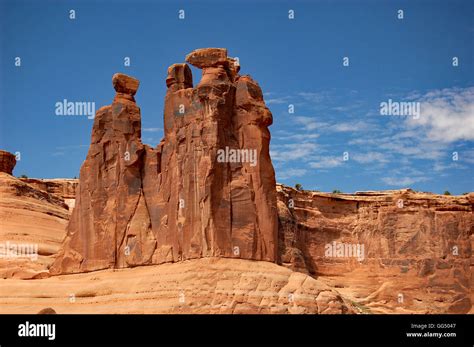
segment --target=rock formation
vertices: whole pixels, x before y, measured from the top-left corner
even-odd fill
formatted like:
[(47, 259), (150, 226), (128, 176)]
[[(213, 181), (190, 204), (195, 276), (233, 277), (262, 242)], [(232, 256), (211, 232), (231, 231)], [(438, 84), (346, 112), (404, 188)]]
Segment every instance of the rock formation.
[[(39, 188), (41, 180), (37, 180), (39, 185), (31, 185), (24, 181), (1, 171), (0, 174), (0, 278), (22, 278), (22, 279), (43, 277), (49, 275), (48, 268), (52, 263), (64, 240), (66, 226), (68, 222), (70, 211), (64, 199), (60, 196), (47, 191), (48, 183), (43, 183), (45, 190)], [(59, 179), (54, 186), (61, 186)]]
[[(51, 209), (48, 197), (57, 198), (53, 194), (35, 190), (24, 182), (6, 174), (0, 174), (11, 181), (1, 181), (1, 187), (16, 186), (14, 195), (3, 190), (0, 201), (3, 240), (29, 242), (38, 242), (40, 246), (39, 262), (27, 260), (0, 262), (2, 277), (10, 279), (1, 283), (0, 307), (8, 301), (8, 312), (27, 313), (37, 312), (38, 306), (51, 306), (61, 313), (97, 312), (100, 306), (103, 313), (244, 313), (270, 312), (279, 313), (339, 313), (356, 311), (362, 313), (473, 313), (472, 272), (472, 245), (470, 254), (468, 238), (472, 239), (472, 212), (473, 194), (462, 196), (443, 196), (413, 192), (409, 190), (344, 194), (332, 194), (297, 190), (277, 185), (279, 214), (279, 263), (291, 269), (309, 274), (318, 280), (296, 274), (270, 263), (214, 258), (216, 263), (197, 261), (126, 270), (131, 272), (108, 272), (41, 279), (54, 252), (51, 241), (54, 236), (54, 246), (57, 251), (68, 220), (53, 225), (58, 210)], [(351, 257), (326, 254), (326, 245), (339, 244), (364, 246), (361, 259), (355, 254)], [(218, 295), (210, 296), (198, 290), (204, 283), (211, 284)], [(128, 295), (121, 306), (107, 304), (117, 295)], [(151, 296), (166, 304), (154, 306), (149, 304)], [(65, 299), (74, 292), (78, 306)], [(179, 301), (181, 291), (187, 296), (184, 304)], [(139, 293), (129, 293), (127, 288), (139, 288)], [(19, 281), (15, 278), (35, 278), (34, 281)], [(454, 253), (451, 245), (463, 245)], [(38, 290), (43, 294), (48, 293), (48, 298), (38, 297)], [(58, 180), (49, 190), (57, 191)], [(323, 288), (335, 288), (341, 296), (332, 291)], [(30, 201), (31, 194), (39, 198)], [(17, 292), (27, 293), (20, 298)], [(35, 213), (29, 212), (34, 205)]]
[(355, 312), (351, 304), (347, 302), (334, 290), (320, 281), (302, 273), (295, 272), (270, 262), (220, 258), (203, 258), (189, 261), (123, 269), (119, 271), (107, 270), (97, 272), (54, 276), (49, 278), (27, 281), (14, 279), (0, 280), (0, 314), (33, 314), (43, 307), (49, 307), (59, 314), (259, 314), (342, 314)]
[(112, 104), (99, 109), (94, 120), (91, 143), (87, 157), (81, 169), (75, 208), (69, 224), (64, 247), (50, 271), (55, 274), (79, 272), (177, 261), (205, 257), (229, 257), (258, 260), (275, 261), (277, 257), (277, 215), (274, 171), (269, 155), (270, 134), (267, 127), (272, 123), (272, 115), (266, 107), (258, 84), (248, 76), (239, 76), (237, 60), (227, 57), (226, 49), (211, 48), (195, 50), (185, 58), (189, 63), (204, 70), (200, 84), (193, 88), (191, 69), (185, 64), (174, 64), (168, 70), (164, 117), (165, 137), (155, 149), (141, 143), (140, 110), (133, 99), (139, 85), (138, 80), (122, 74), (113, 75), (113, 85), (117, 93)]
[(448, 196), (414, 192), (410, 190), (375, 192), (364, 192), (353, 194), (332, 194), (298, 190), (278, 185), (279, 231), (280, 263), (293, 269), (309, 273), (321, 279), (325, 279), (342, 293), (355, 301), (363, 303), (371, 312), (465, 313), (471, 311), (474, 303), (472, 267), (474, 263), (472, 253), (474, 242), (474, 220), (473, 215), (474, 193), (461, 196)]
[(0, 172), (3, 172), (12, 175), (13, 170), (16, 164), (16, 160), (15, 155), (9, 152), (2, 150), (0, 150)]
[[(164, 138), (156, 148), (142, 144), (140, 110), (134, 98), (139, 86), (137, 79), (121, 74), (114, 75), (112, 80), (116, 93), (112, 105), (100, 108), (95, 117), (89, 151), (80, 173), (80, 180), (55, 180), (19, 179), (11, 176), (16, 160), (12, 154), (0, 150), (0, 246), (7, 242), (39, 244), (38, 260), (0, 259), (0, 308), (8, 306), (10, 313), (34, 313), (41, 307), (50, 307), (60, 313), (363, 313), (474, 313), (473, 271), (474, 221), (474, 193), (458, 196), (445, 196), (406, 190), (336, 194), (296, 190), (276, 183), (269, 153), (271, 114), (265, 105), (260, 87), (248, 76), (240, 76), (238, 61), (228, 56), (224, 48), (197, 49), (185, 58), (188, 63), (202, 69), (202, 78), (195, 88), (188, 64), (173, 64), (168, 70), (164, 115)], [(72, 305), (63, 298), (75, 294), (80, 305)], [(100, 273), (63, 275), (106, 269)], [(168, 263), (158, 266), (132, 268), (130, 267)], [(58, 246), (66, 233), (63, 248)], [(130, 268), (123, 271), (111, 271), (116, 268)], [(0, 251), (11, 252), (7, 246)]]

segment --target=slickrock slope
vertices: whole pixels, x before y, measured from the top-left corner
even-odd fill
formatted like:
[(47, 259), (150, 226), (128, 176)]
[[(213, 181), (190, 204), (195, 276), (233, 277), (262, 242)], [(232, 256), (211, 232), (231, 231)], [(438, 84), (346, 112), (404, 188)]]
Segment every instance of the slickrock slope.
[(285, 186), (278, 186), (278, 203), (280, 223), (280, 252), (282, 264), (301, 271), (306, 271), (334, 287), (342, 294), (360, 304), (361, 312), (473, 313), (472, 304), (474, 300), (472, 271), (474, 263), (472, 255), (474, 223), (473, 214), (474, 194), (459, 196), (444, 196), (425, 193), (417, 193), (410, 190), (358, 193), (354, 195), (321, 193), (306, 191), (301, 192)]
[(268, 262), (218, 258), (205, 258), (174, 263), (70, 275), (63, 275), (29, 281), (13, 280), (0, 280), (0, 313), (37, 313), (46, 308), (51, 308), (59, 314), (70, 313), (89, 313), (93, 314), (110, 313), (245, 313), (352, 313), (353, 309), (350, 303), (346, 303), (337, 293), (324, 284), (308, 276)]
[(65, 236), (65, 230), (68, 220), (70, 211), (62, 198), (40, 189), (4, 172), (0, 172), (0, 278), (27, 278), (48, 276), (48, 270), (61, 246)]
[[(81, 170), (76, 205), (69, 223), (65, 247), (50, 270), (53, 274), (82, 272), (110, 268), (121, 268), (146, 264), (157, 264), (213, 256), (273, 261), (277, 259), (277, 213), (274, 171), (269, 155), (270, 134), (267, 128), (272, 122), (271, 112), (266, 108), (259, 85), (249, 77), (238, 75), (239, 67), (234, 59), (227, 57), (226, 49), (211, 48), (194, 51), (185, 58), (189, 63), (204, 70), (199, 84), (193, 89), (191, 69), (185, 64), (174, 64), (168, 70), (164, 117), (165, 137), (155, 149), (142, 144), (140, 110), (133, 99), (139, 85), (138, 80), (122, 74), (113, 75), (113, 84), (117, 93), (112, 105), (103, 107), (97, 112), (94, 122), (90, 149)], [(234, 153), (240, 150), (238, 159)]]

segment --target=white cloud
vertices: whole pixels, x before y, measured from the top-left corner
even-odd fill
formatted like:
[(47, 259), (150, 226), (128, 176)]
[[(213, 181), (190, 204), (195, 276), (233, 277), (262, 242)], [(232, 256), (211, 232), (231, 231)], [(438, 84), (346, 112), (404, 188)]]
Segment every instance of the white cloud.
[(266, 105), (277, 104), (285, 104), (289, 102), (289, 98), (288, 96), (284, 96), (286, 97), (272, 98), (264, 101)]
[(423, 139), (415, 140), (411, 139), (399, 140), (389, 139), (382, 140), (378, 145), (378, 149), (382, 149), (408, 157), (416, 159), (423, 159), (434, 160), (439, 159), (445, 155), (446, 149), (442, 146), (436, 143), (424, 142), (418, 142)]
[(384, 153), (376, 152), (369, 152), (365, 153), (358, 153), (352, 156), (352, 159), (359, 163), (363, 164), (372, 163), (387, 163), (389, 162), (388, 155)]
[[(294, 96), (304, 100), (306, 104), (327, 105), (323, 108), (314, 110), (315, 114), (323, 116), (295, 116), (291, 119), (296, 128), (295, 132), (284, 131), (275, 135), (274, 139), (293, 143), (284, 145), (272, 146), (272, 158), (281, 163), (292, 161), (303, 161), (308, 168), (308, 172), (312, 172), (311, 168), (321, 170), (344, 166), (343, 157), (333, 156), (322, 157), (322, 153), (327, 153), (327, 136), (331, 139), (331, 153), (338, 145), (349, 144), (350, 159), (365, 166), (364, 170), (368, 170), (384, 168), (378, 179), (389, 185), (400, 188), (431, 180), (453, 170), (471, 169), (474, 162), (474, 150), (470, 141), (474, 141), (474, 87), (467, 88), (449, 88), (425, 92), (417, 91), (396, 96), (397, 100), (421, 102), (421, 115), (418, 120), (411, 117), (380, 117), (378, 110), (374, 113), (357, 112), (361, 117), (334, 116), (332, 111), (351, 112), (351, 108), (342, 101), (334, 106), (339, 99), (331, 93), (299, 93)], [(453, 163), (451, 156), (454, 151), (459, 151), (459, 161)], [(318, 138), (319, 145), (313, 144), (308, 141)]]
[(305, 175), (307, 172), (307, 170), (305, 169), (300, 169), (288, 168), (290, 169), (285, 169), (277, 171), (276, 174), (277, 178), (280, 179), (284, 180), (290, 178), (300, 177)]
[(317, 134), (299, 133), (289, 133), (285, 135), (278, 135), (273, 136), (273, 139), (278, 140), (288, 140), (299, 141), (303, 141), (311, 139), (315, 139), (319, 137), (321, 135)]
[(324, 123), (315, 122), (317, 121), (312, 117), (298, 116), (294, 118), (296, 123), (302, 125), (303, 125), (304, 129), (308, 131), (316, 130), (316, 129), (325, 127), (327, 125)]
[(458, 151), (459, 161), (462, 162), (466, 162), (470, 164), (474, 164), (474, 149), (469, 149), (471, 150), (462, 151), (464, 150)]
[(162, 130), (162, 128), (143, 128), (142, 131), (147, 132), (158, 132)]
[(419, 131), (419, 135), (430, 141), (445, 143), (449, 143), (461, 140), (465, 140), (470, 141), (474, 140), (474, 86), (467, 88), (449, 88), (431, 91), (415, 100), (421, 103), (421, 115), (418, 120), (411, 117), (406, 119), (406, 125), (408, 129), (415, 129)]
[(430, 179), (429, 177), (425, 176), (426, 172), (416, 168), (410, 165), (411, 166), (401, 166), (395, 169), (390, 172), (389, 176), (380, 179), (388, 185), (394, 186), (400, 188), (407, 187), (415, 183), (429, 181)]
[(332, 168), (337, 167), (342, 165), (343, 163), (342, 157), (328, 156), (326, 157), (320, 157), (315, 160), (317, 161), (313, 161), (309, 163), (310, 168), (323, 169)]
[(305, 131), (312, 131), (316, 130), (328, 132), (352, 132), (367, 131), (369, 130), (374, 131), (378, 129), (375, 124), (363, 121), (341, 122), (319, 122), (313, 117), (302, 116), (298, 116), (293, 118), (297, 124), (303, 125)]
[(428, 178), (419, 176), (417, 177), (410, 177), (404, 176), (406, 177), (388, 177), (382, 178), (382, 181), (388, 185), (392, 186), (401, 187), (407, 187), (415, 183), (419, 182), (423, 182), (428, 180)]
[(317, 150), (318, 146), (317, 144), (308, 142), (304, 142), (302, 143), (280, 144), (270, 146), (271, 148), (270, 153), (272, 160), (279, 161), (290, 161), (294, 160), (305, 159), (311, 156)]
[(337, 132), (354, 132), (370, 130), (375, 130), (375, 126), (373, 124), (369, 124), (363, 121), (356, 121), (354, 122), (346, 122), (336, 123), (328, 127), (329, 132), (330, 131)]
[(327, 93), (325, 92), (301, 92), (297, 94), (297, 95), (303, 98), (305, 101), (313, 103), (318, 103), (322, 101), (327, 97)]

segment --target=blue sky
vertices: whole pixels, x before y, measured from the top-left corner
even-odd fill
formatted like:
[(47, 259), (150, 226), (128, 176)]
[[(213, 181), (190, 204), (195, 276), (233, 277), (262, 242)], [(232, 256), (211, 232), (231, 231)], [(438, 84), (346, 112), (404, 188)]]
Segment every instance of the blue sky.
[[(200, 47), (226, 47), (230, 56), (239, 56), (242, 74), (249, 74), (259, 82), (273, 117), (271, 151), (278, 181), (290, 185), (301, 183), (305, 189), (352, 192), (359, 190), (411, 188), (424, 191), (460, 193), (473, 191), (474, 145), (474, 1), (177, 1), (0, 1), (1, 51), (0, 60), (0, 148), (22, 154), (13, 174), (39, 178), (76, 177), (88, 150), (92, 121), (85, 116), (55, 116), (55, 103), (62, 100), (95, 102), (97, 108), (111, 103), (114, 95), (110, 79), (115, 72), (122, 72), (138, 78), (141, 83), (136, 98), (142, 112), (142, 141), (154, 146), (161, 140), (166, 71), (169, 65), (183, 61), (186, 54)], [(421, 105), (421, 117), (380, 115), (380, 104), (391, 99), (397, 102), (415, 102)], [(200, 79), (200, 72), (193, 68), (194, 84)], [(185, 20), (178, 19), (179, 9), (185, 9)], [(124, 67), (124, 57), (130, 57), (132, 66)], [(76, 20), (69, 19), (70, 9), (76, 10)], [(290, 20), (287, 13), (291, 9), (295, 11), (295, 18)], [(15, 57), (21, 57), (21, 67), (15, 67)], [(343, 66), (343, 57), (349, 57), (349, 66)], [(459, 65), (453, 67), (453, 57), (458, 57)], [(289, 104), (294, 105), (294, 114), (288, 112)], [(405, 18), (397, 19), (400, 8)]]

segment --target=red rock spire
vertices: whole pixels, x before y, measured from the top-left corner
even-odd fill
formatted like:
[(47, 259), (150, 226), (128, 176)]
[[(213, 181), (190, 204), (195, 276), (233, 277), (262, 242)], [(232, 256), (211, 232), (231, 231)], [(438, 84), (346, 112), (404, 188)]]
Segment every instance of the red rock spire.
[(64, 247), (51, 269), (51, 273), (69, 273), (176, 261), (204, 257), (228, 257), (272, 261), (277, 259), (277, 218), (275, 176), (269, 153), (270, 134), (267, 127), (272, 123), (272, 115), (265, 105), (259, 85), (249, 77), (238, 75), (239, 67), (235, 59), (227, 57), (227, 50), (219, 48), (198, 49), (186, 57), (187, 62), (203, 70), (202, 81), (193, 89), (192, 74), (187, 64), (174, 64), (168, 70), (164, 115), (165, 137), (155, 149), (141, 143), (141, 126), (140, 111), (134, 99), (139, 83), (137, 79), (121, 74), (114, 75), (113, 84), (117, 93), (112, 105), (101, 108), (95, 117), (90, 149), (81, 171), (76, 206), (72, 214)]

